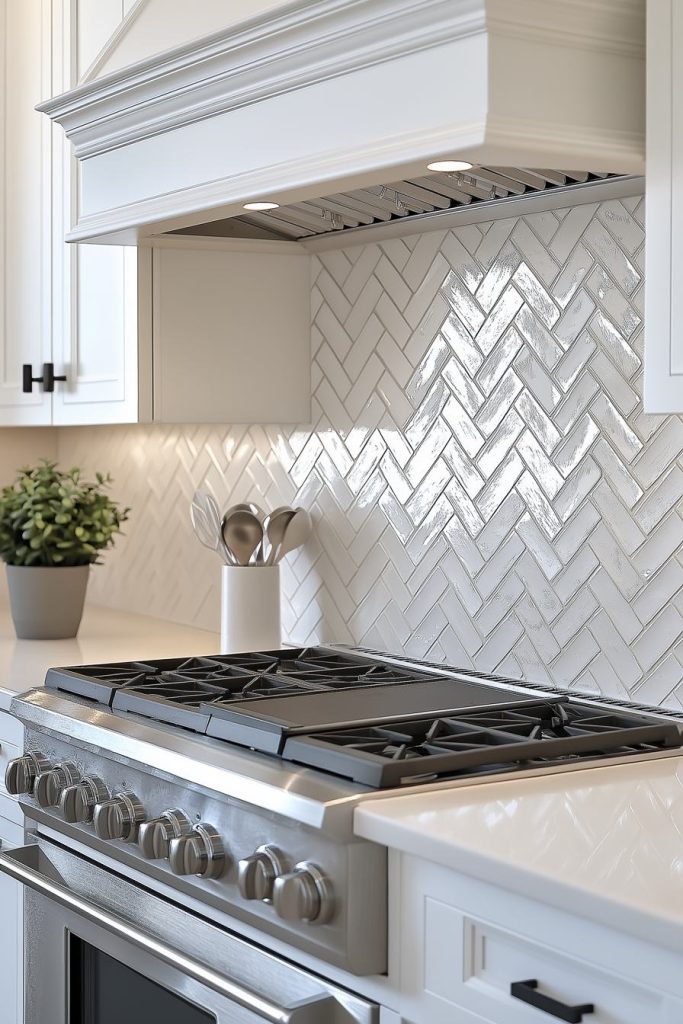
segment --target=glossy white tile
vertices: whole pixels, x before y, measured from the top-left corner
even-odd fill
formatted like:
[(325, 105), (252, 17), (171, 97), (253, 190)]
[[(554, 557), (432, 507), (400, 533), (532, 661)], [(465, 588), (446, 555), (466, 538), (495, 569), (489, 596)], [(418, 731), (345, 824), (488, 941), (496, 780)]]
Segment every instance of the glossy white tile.
[(252, 497), (269, 506), (298, 501), (312, 507), (316, 537), (283, 573), (285, 629), (298, 642), (328, 639), (402, 648), (407, 652), (609, 693), (629, 693), (677, 708), (683, 696), (683, 564), (683, 419), (642, 414), (642, 267), (644, 203), (637, 198), (473, 225), (319, 255), (313, 261), (313, 424), (296, 427), (129, 427), (66, 431), (61, 460), (113, 471), (118, 493), (134, 507), (127, 536), (93, 577), (92, 597), (116, 606), (212, 627), (219, 617), (217, 564), (193, 541), (186, 508), (193, 488), (205, 483), (222, 503)]

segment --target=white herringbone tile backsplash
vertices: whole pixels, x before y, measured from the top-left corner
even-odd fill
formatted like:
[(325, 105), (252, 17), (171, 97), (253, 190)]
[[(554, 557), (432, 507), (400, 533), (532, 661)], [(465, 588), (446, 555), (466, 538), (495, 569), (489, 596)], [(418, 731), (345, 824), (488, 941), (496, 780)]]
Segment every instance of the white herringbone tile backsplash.
[(303, 642), (325, 639), (358, 643), (440, 661), (678, 707), (683, 693), (683, 557), (683, 419), (645, 416), (642, 410), (643, 199), (638, 197), (431, 233), (325, 254), (315, 262), (313, 290), (313, 427), (144, 427), (68, 430), (59, 445), (61, 460), (112, 471), (118, 494), (134, 508), (127, 536), (92, 578), (92, 596), (109, 604), (214, 629), (218, 622), (219, 578), (217, 561), (193, 540), (187, 510), (194, 487), (208, 485), (222, 504), (252, 498), (269, 507), (292, 501), (313, 510), (316, 536), (286, 567), (284, 621), (289, 638)]

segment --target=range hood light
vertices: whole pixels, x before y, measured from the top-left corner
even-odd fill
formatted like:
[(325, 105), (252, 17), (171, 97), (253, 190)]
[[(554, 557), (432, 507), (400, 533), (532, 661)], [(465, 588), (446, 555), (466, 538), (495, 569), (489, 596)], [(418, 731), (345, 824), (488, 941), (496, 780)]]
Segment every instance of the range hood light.
[(471, 170), (473, 166), (471, 163), (465, 161), (449, 160), (431, 162), (427, 166), (428, 170), (441, 173), (448, 173)]
[(263, 201), (261, 202), (251, 202), (244, 204), (243, 209), (250, 211), (267, 211), (279, 208), (279, 204), (274, 202)]

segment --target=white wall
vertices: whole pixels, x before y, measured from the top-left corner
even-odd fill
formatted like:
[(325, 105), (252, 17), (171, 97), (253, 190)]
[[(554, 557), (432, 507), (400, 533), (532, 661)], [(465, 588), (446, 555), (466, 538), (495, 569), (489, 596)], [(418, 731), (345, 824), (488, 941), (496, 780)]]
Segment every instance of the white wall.
[(41, 458), (57, 458), (57, 431), (48, 428), (22, 429), (7, 429), (0, 430), (0, 487), (12, 482), (17, 470), (20, 466), (34, 462)]

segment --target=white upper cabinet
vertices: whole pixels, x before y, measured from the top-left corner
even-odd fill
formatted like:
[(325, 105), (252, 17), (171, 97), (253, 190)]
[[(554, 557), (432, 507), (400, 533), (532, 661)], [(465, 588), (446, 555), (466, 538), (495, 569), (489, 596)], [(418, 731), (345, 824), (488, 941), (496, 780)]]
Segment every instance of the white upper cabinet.
[[(64, 238), (78, 218), (78, 168), (62, 132), (34, 109), (41, 101), (76, 85), (83, 68), (89, 66), (126, 13), (120, 0), (97, 0), (97, 18), (94, 0), (0, 0), (0, 197), (0, 310), (0, 425), (55, 425), (85, 423), (136, 422), (142, 406), (138, 382), (138, 286), (137, 254), (134, 248), (67, 245)], [(46, 363), (56, 379), (52, 390), (44, 379)], [(30, 367), (30, 391), (24, 379), (26, 367)]]
[[(145, 422), (306, 422), (310, 414), (310, 257), (295, 245), (177, 237), (159, 241), (162, 248), (67, 243), (65, 239), (80, 218), (82, 203), (80, 168), (61, 127), (34, 109), (48, 97), (74, 89), (96, 71), (101, 54), (130, 12), (144, 7), (130, 0), (0, 0), (0, 261), (0, 425), (64, 425)], [(31, 392), (24, 391), (24, 366), (31, 365)], [(44, 365), (54, 377), (54, 389), (46, 388)]]
[(644, 407), (647, 413), (683, 413), (683, 6), (679, 0), (648, 0), (647, 132), (646, 216), (647, 220), (646, 268)]
[(48, 425), (51, 421), (51, 397), (38, 387), (26, 394), (22, 389), (22, 366), (30, 362), (37, 377), (43, 364), (51, 360), (51, 264), (50, 257), (51, 215), (50, 192), (51, 127), (34, 107), (51, 94), (51, 3), (47, 0), (27, 2), (0, 0), (0, 422), (6, 425)]
[[(148, 380), (139, 380), (138, 311), (138, 259), (133, 247), (80, 245), (69, 245), (64, 239), (77, 221), (80, 201), (78, 170), (71, 147), (59, 129), (53, 138), (53, 361), (67, 380), (56, 386), (53, 399), (53, 424), (58, 425), (135, 422), (149, 414)], [(55, 91), (62, 92), (76, 87), (127, 13), (123, 0), (60, 0), (54, 3), (53, 32), (53, 78)]]

